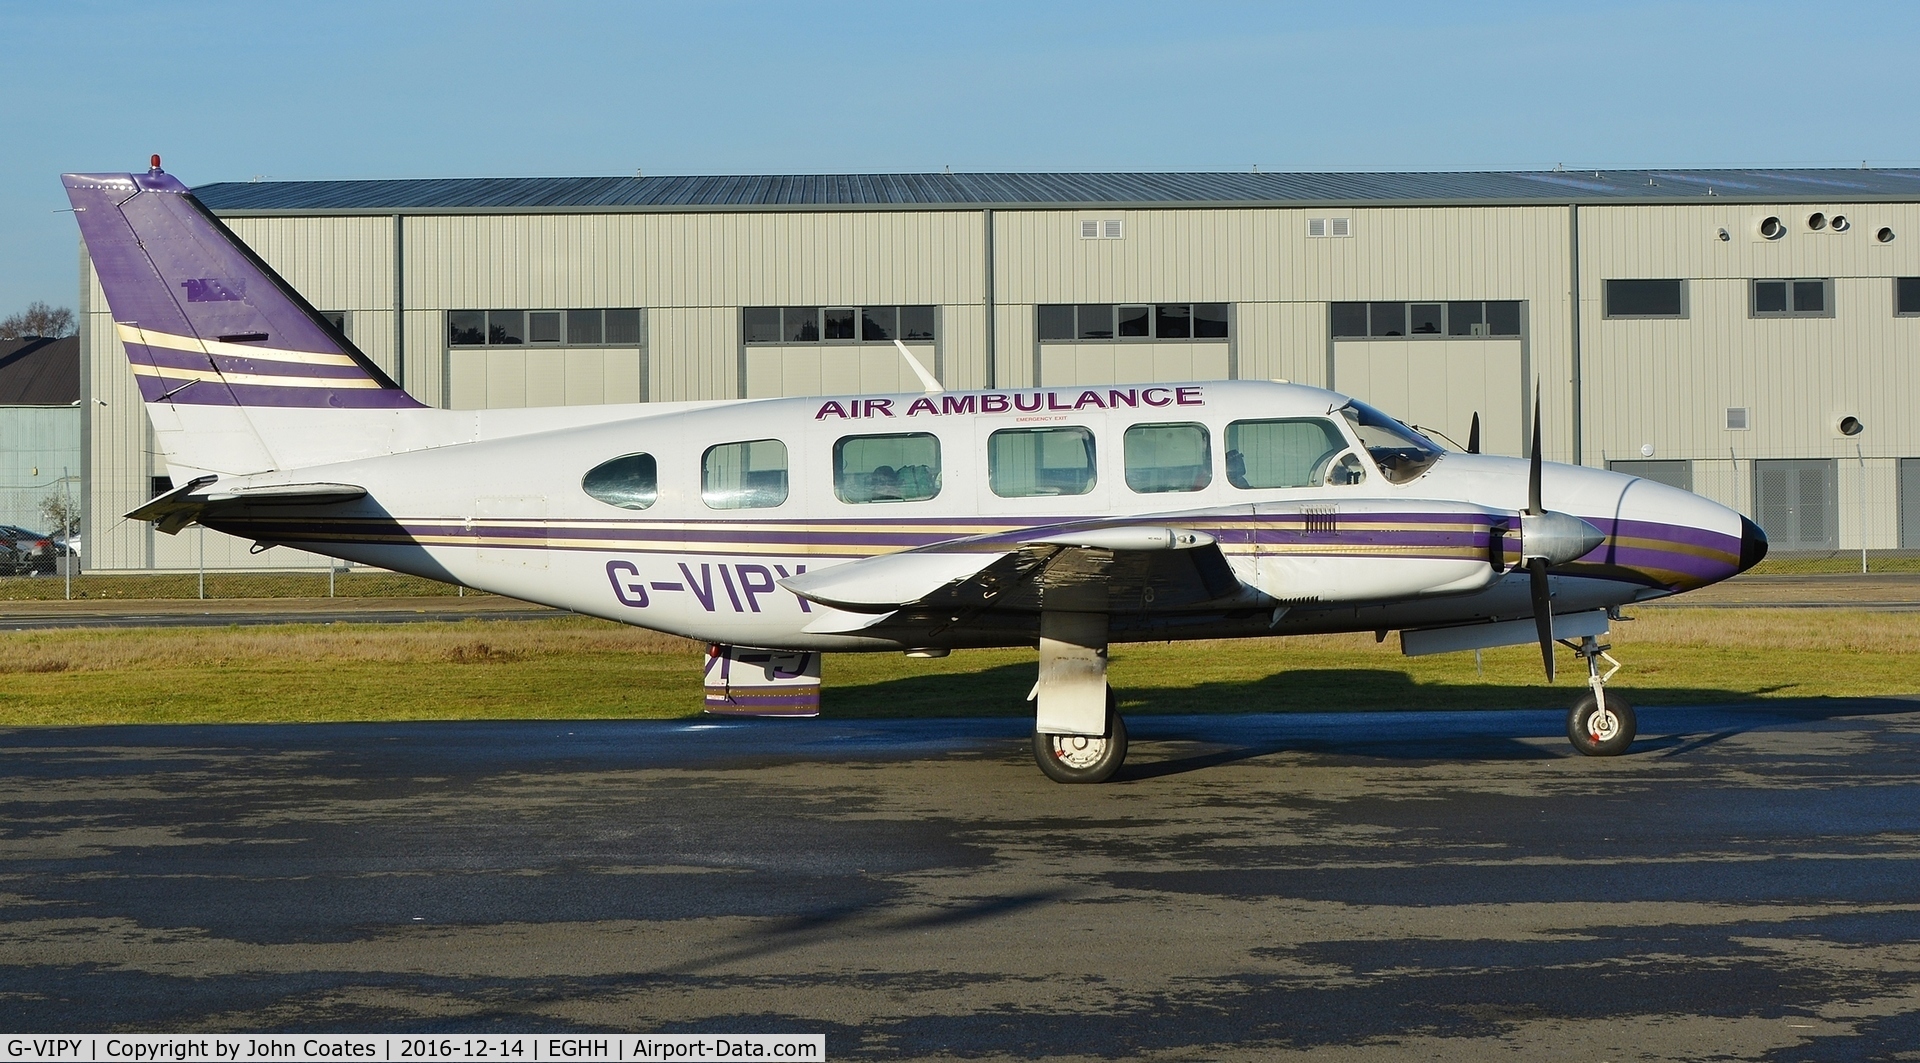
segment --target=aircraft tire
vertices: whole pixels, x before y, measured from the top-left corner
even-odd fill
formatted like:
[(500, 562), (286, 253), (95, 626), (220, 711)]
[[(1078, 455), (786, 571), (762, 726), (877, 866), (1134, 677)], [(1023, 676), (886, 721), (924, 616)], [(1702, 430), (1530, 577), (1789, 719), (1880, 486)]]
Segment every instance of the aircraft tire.
[(1044, 734), (1036, 730), (1031, 738), (1036, 764), (1048, 778), (1060, 783), (1100, 783), (1108, 780), (1124, 764), (1128, 747), (1128, 738), (1123, 718), (1114, 710), (1114, 699), (1109, 691), (1106, 735), (1096, 738), (1085, 736)]
[[(1577, 751), (1586, 756), (1615, 756), (1627, 752), (1636, 735), (1637, 721), (1633, 708), (1616, 695), (1609, 693), (1606, 699), (1606, 708), (1613, 718), (1611, 726), (1607, 726), (1605, 721), (1596, 721), (1597, 703), (1590, 691), (1575, 703), (1568, 716), (1568, 737)], [(1602, 724), (1596, 735), (1595, 722)]]

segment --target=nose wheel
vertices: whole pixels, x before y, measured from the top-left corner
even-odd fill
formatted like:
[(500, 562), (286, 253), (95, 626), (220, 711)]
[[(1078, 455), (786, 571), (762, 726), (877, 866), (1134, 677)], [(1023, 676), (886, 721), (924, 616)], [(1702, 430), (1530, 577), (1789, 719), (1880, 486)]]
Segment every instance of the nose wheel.
[[(1589, 692), (1575, 703), (1568, 716), (1568, 737), (1577, 751), (1587, 756), (1616, 756), (1626, 752), (1636, 736), (1637, 722), (1633, 708), (1617, 695), (1608, 695), (1604, 686), (1622, 666), (1609, 654), (1610, 646), (1600, 644), (1594, 636), (1586, 636), (1577, 644), (1566, 642), (1586, 663), (1589, 671)], [(1600, 669), (1602, 659), (1610, 666), (1603, 674)]]

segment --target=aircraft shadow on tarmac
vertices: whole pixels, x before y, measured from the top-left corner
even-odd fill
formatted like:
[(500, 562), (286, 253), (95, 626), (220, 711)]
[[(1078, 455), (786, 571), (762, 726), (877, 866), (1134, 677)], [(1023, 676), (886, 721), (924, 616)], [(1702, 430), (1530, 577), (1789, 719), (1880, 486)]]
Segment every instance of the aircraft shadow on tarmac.
[[(1421, 683), (1398, 669), (1285, 669), (1248, 681), (1198, 683), (1181, 687), (1142, 688), (1116, 683), (1116, 695), (1136, 742), (1136, 753), (1115, 777), (1118, 782), (1141, 781), (1217, 767), (1279, 753), (1300, 752), (1394, 760), (1543, 760), (1575, 755), (1571, 749), (1522, 739), (1552, 737), (1534, 722), (1502, 735), (1497, 727), (1452, 728), (1431, 723), (1406, 731), (1382, 729), (1375, 720), (1249, 741), (1240, 728), (1206, 726), (1192, 716), (1227, 723), (1232, 717), (1253, 714), (1397, 712), (1441, 714), (1514, 710), (1563, 710), (1581, 693), (1575, 683), (1516, 685), (1481, 683)], [(1780, 689), (1736, 690), (1706, 686), (1619, 686), (1613, 690), (1641, 711), (1652, 732), (1635, 744), (1631, 755), (1687, 756), (1739, 734), (1789, 718), (1797, 721), (1918, 711), (1920, 703), (1911, 699), (1823, 697), (1763, 700)], [(827, 687), (823, 709), (832, 717), (899, 716), (906, 705), (913, 716), (1017, 716), (1032, 712), (1024, 698), (1033, 681), (1031, 665), (1009, 664), (976, 672), (921, 675), (858, 686)], [(1209, 747), (1151, 760), (1157, 743)], [(1665, 718), (1677, 711), (1688, 717), (1679, 731), (1668, 731)], [(1712, 710), (1710, 726), (1694, 728), (1694, 716)], [(1178, 722), (1157, 717), (1188, 717)]]

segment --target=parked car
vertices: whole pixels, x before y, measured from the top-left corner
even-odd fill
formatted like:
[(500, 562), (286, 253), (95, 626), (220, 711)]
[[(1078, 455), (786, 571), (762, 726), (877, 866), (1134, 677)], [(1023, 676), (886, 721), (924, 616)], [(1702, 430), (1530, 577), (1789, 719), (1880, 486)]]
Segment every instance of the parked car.
[(50, 536), (17, 526), (0, 525), (0, 574), (15, 576), (52, 575), (57, 569), (56, 558), (58, 551)]

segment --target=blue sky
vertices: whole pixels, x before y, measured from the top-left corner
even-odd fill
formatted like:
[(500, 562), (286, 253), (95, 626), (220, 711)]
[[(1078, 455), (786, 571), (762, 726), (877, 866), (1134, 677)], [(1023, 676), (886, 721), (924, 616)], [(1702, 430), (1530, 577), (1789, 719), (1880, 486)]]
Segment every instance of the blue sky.
[(413, 2), (126, 4), (0, 0), (0, 131), (0, 315), (36, 299), (73, 306), (77, 236), (56, 178), (61, 171), (133, 169), (154, 151), (188, 184), (251, 179), (514, 175), (1092, 170), (1435, 170), (1576, 167), (1914, 164), (1920, 161), (1920, 5), (1769, 3), (1042, 3), (445, 3)]

